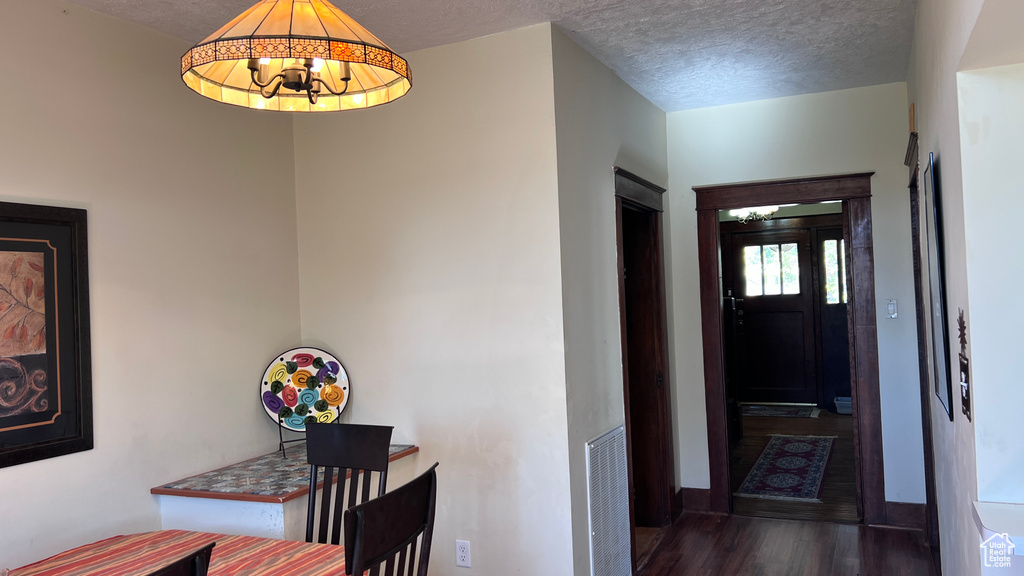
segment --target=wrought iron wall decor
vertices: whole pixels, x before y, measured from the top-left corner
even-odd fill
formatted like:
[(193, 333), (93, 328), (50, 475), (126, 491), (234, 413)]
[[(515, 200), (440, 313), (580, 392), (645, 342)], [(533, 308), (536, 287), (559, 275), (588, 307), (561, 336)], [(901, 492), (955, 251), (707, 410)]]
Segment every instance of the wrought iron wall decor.
[(961, 403), (961, 410), (963, 415), (966, 416), (969, 422), (972, 420), (972, 406), (970, 386), (970, 376), (969, 359), (967, 355), (967, 327), (964, 310), (960, 307), (957, 321), (960, 345), (959, 359), (960, 373)]
[(90, 332), (89, 326), (86, 210), (0, 202), (0, 468), (91, 449), (93, 445), (92, 418)]

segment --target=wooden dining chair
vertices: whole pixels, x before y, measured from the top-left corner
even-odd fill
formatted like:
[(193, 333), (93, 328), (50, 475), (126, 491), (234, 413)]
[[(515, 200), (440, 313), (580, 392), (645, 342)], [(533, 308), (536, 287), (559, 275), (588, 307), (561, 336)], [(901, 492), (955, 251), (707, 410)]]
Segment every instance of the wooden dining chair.
[[(385, 426), (327, 423), (306, 424), (306, 441), (307, 459), (310, 466), (310, 483), (306, 533), (306, 542), (339, 544), (341, 540), (341, 526), (344, 510), (370, 499), (371, 493), (372, 473), (378, 473), (376, 496), (384, 494), (386, 488), (390, 443), (393, 427)], [(318, 474), (322, 468), (323, 474), (319, 511), (316, 504)]]
[(216, 542), (212, 542), (207, 545), (194, 551), (189, 553), (173, 563), (148, 574), (145, 576), (207, 576), (212, 551)]
[(362, 575), (366, 570), (372, 576), (426, 576), (430, 552), (435, 512), (437, 476), (435, 463), (429, 470), (410, 482), (382, 496), (351, 508), (345, 512), (345, 561), (346, 573)]

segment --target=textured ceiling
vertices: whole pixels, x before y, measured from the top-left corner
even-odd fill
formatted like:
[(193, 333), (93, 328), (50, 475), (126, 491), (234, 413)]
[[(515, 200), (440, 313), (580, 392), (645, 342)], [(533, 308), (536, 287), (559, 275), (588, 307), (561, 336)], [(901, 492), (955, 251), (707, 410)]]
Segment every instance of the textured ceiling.
[[(333, 2), (400, 53), (466, 40), (545, 21), (555, 22), (578, 43), (662, 109), (670, 111), (900, 81), (906, 78), (917, 0), (344, 0)], [(134, 22), (196, 43), (251, 5), (256, 0), (70, 0), (76, 4)]]

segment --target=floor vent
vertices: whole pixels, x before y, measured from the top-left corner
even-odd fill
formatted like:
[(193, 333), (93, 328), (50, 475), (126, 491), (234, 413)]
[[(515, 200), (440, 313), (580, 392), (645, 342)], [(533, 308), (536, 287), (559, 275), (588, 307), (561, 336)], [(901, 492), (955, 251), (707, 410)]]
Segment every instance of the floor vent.
[(592, 576), (631, 576), (631, 553), (626, 449), (624, 426), (618, 426), (587, 443), (588, 506)]

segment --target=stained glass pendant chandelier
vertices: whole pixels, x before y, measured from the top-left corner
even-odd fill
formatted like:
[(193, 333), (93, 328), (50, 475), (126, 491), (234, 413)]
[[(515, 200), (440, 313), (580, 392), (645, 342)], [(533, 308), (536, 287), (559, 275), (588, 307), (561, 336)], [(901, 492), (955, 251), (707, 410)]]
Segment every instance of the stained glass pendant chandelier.
[(407, 62), (349, 16), (325, 0), (262, 0), (188, 51), (182, 58), (182, 78), (188, 87), (206, 97), (229, 104), (257, 109), (311, 112), (368, 108), (393, 101), (407, 93), (411, 86), (411, 72)]

